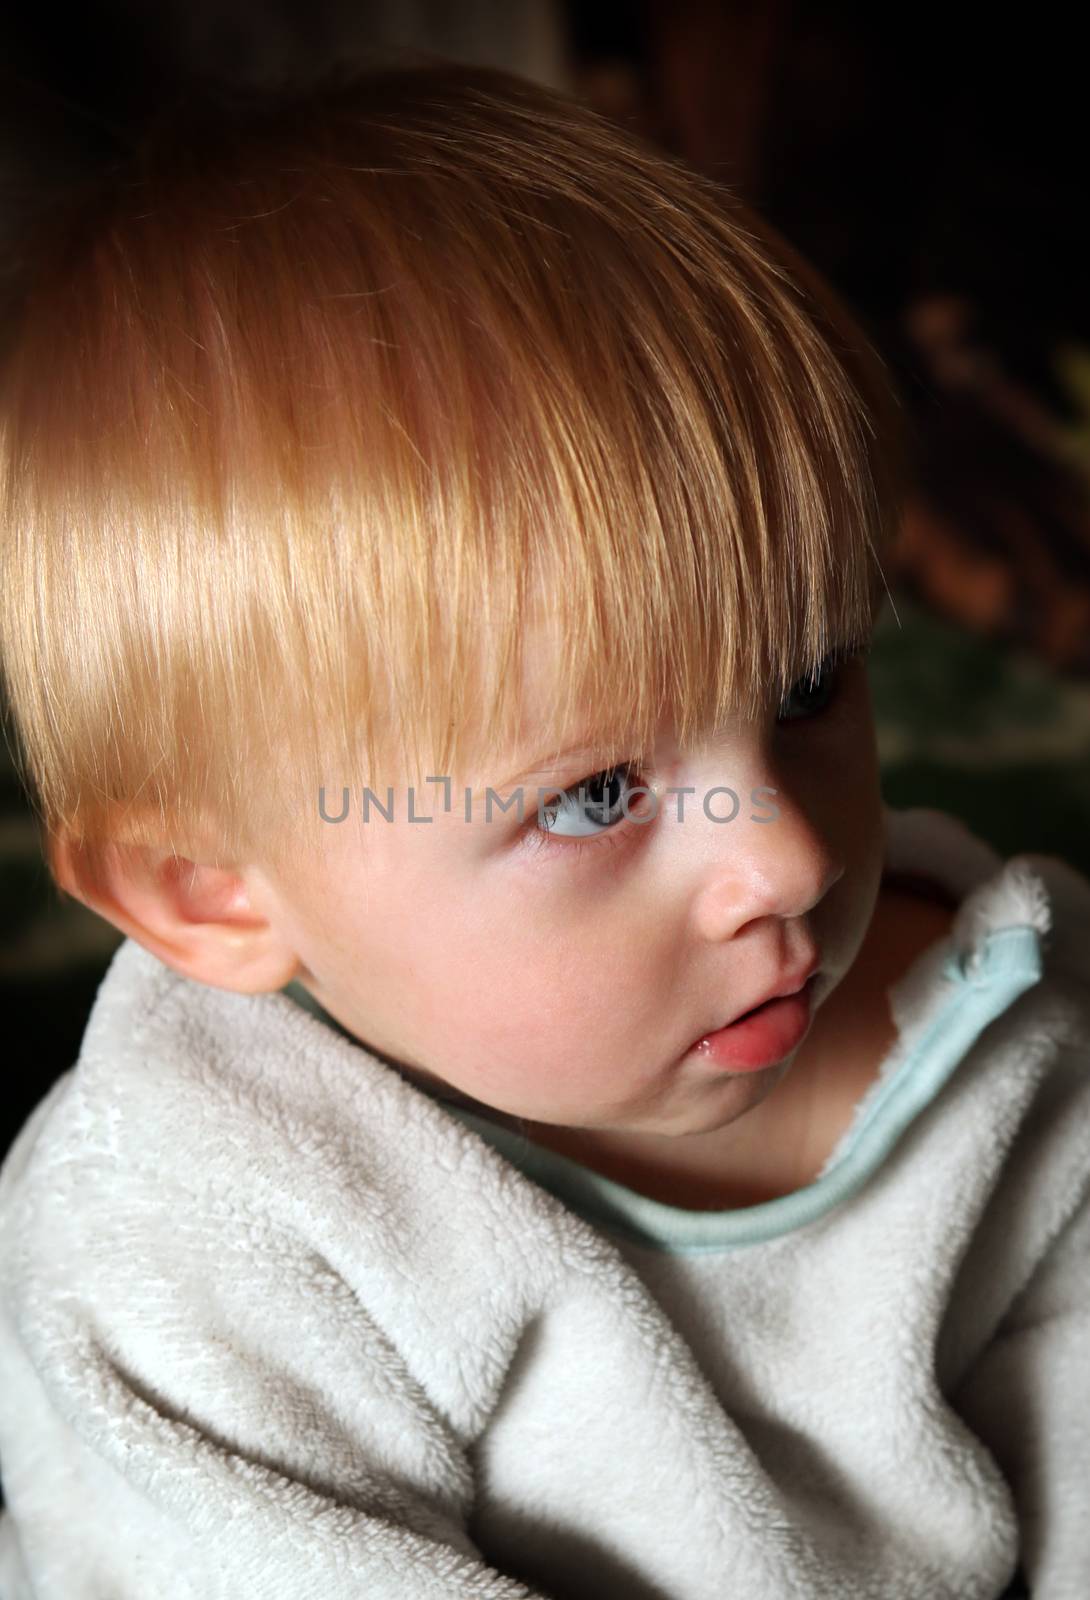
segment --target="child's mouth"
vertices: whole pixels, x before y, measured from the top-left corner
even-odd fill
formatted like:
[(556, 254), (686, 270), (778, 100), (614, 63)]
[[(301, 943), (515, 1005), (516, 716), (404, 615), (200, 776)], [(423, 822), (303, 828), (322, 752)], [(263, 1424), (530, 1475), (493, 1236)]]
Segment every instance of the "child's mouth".
[(815, 973), (797, 993), (769, 1000), (738, 1017), (732, 1023), (705, 1036), (692, 1047), (690, 1052), (731, 1073), (751, 1072), (779, 1063), (801, 1043), (810, 1026)]

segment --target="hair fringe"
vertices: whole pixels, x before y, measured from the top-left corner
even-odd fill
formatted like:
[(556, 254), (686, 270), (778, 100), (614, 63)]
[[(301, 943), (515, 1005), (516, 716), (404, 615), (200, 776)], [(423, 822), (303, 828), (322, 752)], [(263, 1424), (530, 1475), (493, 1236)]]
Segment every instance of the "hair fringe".
[[(837, 647), (869, 636), (905, 475), (901, 411), (881, 360), (831, 288), (733, 194), (564, 95), (492, 68), (445, 65), (336, 77), (298, 93), (171, 106), (50, 225), (0, 377), (0, 654), (22, 776), (46, 833), (69, 832), (92, 857), (122, 832), (234, 860), (320, 846), (317, 792), (480, 771), (513, 751), (584, 737), (619, 756), (646, 751), (667, 711), (687, 741), (737, 713), (751, 716)], [(522, 726), (525, 675), (545, 662), (553, 692), (542, 726)]]

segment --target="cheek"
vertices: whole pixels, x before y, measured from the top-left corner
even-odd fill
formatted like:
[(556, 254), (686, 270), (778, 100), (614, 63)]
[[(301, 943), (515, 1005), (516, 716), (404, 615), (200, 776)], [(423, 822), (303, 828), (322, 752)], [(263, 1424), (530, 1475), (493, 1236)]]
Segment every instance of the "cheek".
[(836, 913), (836, 944), (830, 944), (830, 954), (835, 960), (838, 950), (845, 962), (852, 960), (861, 946), (874, 911), (881, 883), (885, 857), (884, 823), (880, 793), (875, 786), (874, 793), (857, 791), (855, 804), (846, 809), (840, 821), (840, 847), (845, 868), (844, 875), (834, 890)]
[(550, 1051), (563, 1052), (632, 1031), (639, 1026), (641, 996), (646, 1006), (653, 955), (635, 917), (588, 913), (557, 928), (525, 911), (518, 915), (477, 902), (471, 914), (461, 916), (456, 934), (428, 947), (427, 965), (430, 977), (426, 1007), (434, 1024), (443, 1016), (457, 1018), (463, 1038), (471, 1038), (495, 1060), (509, 1054), (537, 1062), (548, 1059)]

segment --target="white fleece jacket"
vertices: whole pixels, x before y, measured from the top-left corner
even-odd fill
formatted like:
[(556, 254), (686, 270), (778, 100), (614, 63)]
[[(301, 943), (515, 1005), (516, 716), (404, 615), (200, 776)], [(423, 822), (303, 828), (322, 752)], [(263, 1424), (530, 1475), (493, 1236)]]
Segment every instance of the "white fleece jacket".
[(955, 819), (931, 809), (887, 810), (888, 864), (942, 878), (961, 901), (950, 937), (928, 948), (890, 991), (899, 1038), (818, 1180), (788, 1197), (731, 1212), (691, 1212), (648, 1199), (424, 1092), (285, 992), (246, 997), (185, 980), (132, 940), (121, 945), (97, 994), (78, 1061), (32, 1112), (0, 1170), (0, 1587), (1, 1600), (603, 1600), (995, 1600), (1022, 1568), (1034, 1600), (1088, 1600), (1090, 1565), (1090, 882), (1052, 856), (1022, 855), (1005, 863)]

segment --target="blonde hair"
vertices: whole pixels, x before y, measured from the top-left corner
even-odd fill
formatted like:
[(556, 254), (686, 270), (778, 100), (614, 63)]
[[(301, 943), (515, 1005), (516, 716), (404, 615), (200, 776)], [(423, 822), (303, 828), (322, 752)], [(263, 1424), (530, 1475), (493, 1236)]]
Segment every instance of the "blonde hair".
[(332, 80), (308, 93), (171, 107), (52, 226), (0, 371), (0, 654), (25, 780), (46, 831), (68, 830), (93, 857), (126, 816), (148, 818), (177, 846), (198, 818), (213, 818), (218, 859), (285, 853), (317, 838), (318, 786), (386, 785), (391, 770), (451, 774), (472, 748), (499, 751), (511, 732), (529, 609), (541, 603), (564, 666), (556, 710), (608, 744), (644, 750), (666, 705), (686, 740), (734, 714), (754, 715), (841, 644), (868, 636), (903, 479), (900, 411), (877, 355), (830, 289), (733, 195), (568, 97), (497, 70), (441, 64)]

